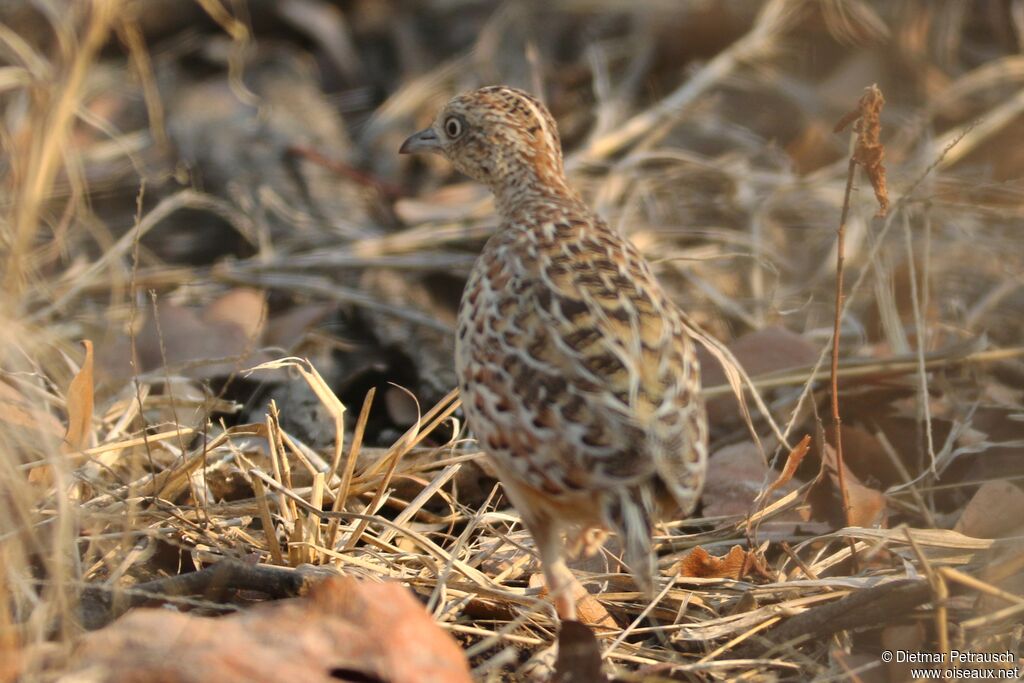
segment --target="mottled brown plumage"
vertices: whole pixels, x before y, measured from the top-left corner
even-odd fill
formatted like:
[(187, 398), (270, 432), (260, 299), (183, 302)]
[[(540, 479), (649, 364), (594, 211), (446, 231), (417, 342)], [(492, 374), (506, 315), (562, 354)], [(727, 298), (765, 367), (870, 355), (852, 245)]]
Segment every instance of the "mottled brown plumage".
[(567, 588), (572, 579), (564, 562), (565, 532), (576, 537), (591, 528), (609, 528), (621, 535), (626, 561), (639, 584), (649, 590), (656, 572), (651, 545), (652, 521), (662, 513), (691, 513), (702, 487), (706, 465), (707, 423), (699, 395), (698, 365), (679, 312), (665, 294), (642, 255), (586, 206), (566, 182), (555, 121), (540, 102), (520, 90), (496, 85), (458, 96), (447, 104), (430, 127), (406, 140), (401, 152), (434, 151), (444, 154), (457, 169), (490, 186), (503, 222), (498, 232), (488, 241), (468, 280), (460, 308), (456, 345), (456, 368), (469, 427), (496, 465), (506, 491), (534, 537), (561, 618), (574, 619), (575, 607)]

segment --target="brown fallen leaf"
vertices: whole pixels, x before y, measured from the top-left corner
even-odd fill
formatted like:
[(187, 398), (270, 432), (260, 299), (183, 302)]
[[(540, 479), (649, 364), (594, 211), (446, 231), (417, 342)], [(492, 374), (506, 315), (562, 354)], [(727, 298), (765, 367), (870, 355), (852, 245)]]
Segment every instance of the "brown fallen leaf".
[(741, 579), (754, 564), (753, 559), (740, 545), (734, 545), (725, 557), (719, 557), (713, 556), (700, 546), (696, 547), (680, 560), (677, 566), (677, 571), (680, 577), (706, 578), (727, 578), (737, 580)]
[[(771, 473), (759, 448), (751, 440), (725, 446), (712, 454), (704, 488), (702, 493), (703, 517), (715, 517), (737, 515), (746, 515), (752, 512), (754, 503), (769, 480)], [(768, 491), (761, 505), (766, 505), (798, 488), (794, 481), (780, 483), (774, 490)]]
[(83, 340), (82, 344), (85, 349), (85, 357), (79, 370), (68, 386), (66, 401), (68, 418), (68, 427), (64, 442), (65, 452), (81, 450), (89, 446), (89, 441), (94, 404), (93, 357), (93, 343), (89, 340)]
[(314, 586), (306, 597), (261, 604), (253, 608), (219, 618), (200, 617), (162, 609), (136, 609), (104, 629), (86, 635), (70, 660), (68, 671), (71, 677), (88, 675), (90, 681), (129, 683), (182, 683), (206, 680), (228, 683), (290, 681), (313, 683), (378, 680), (393, 683), (469, 683), (471, 679), (465, 655), (452, 638), (442, 630), (407, 589), (396, 583), (378, 583), (337, 576)]
[[(860, 481), (877, 483), (878, 487), (884, 488), (904, 482), (898, 469), (893, 463), (892, 459), (876, 434), (860, 426), (843, 423), (840, 428), (844, 457), (844, 462)], [(832, 424), (824, 427), (825, 440), (834, 447), (836, 442), (836, 430)], [(906, 458), (903, 464), (908, 470), (917, 469), (919, 465), (911, 462), (911, 458), (906, 453), (897, 453), (899, 457)], [(844, 421), (848, 412), (853, 420), (854, 409), (847, 410), (844, 403)], [(884, 409), (880, 402), (874, 405), (879, 413)], [(821, 458), (820, 450), (815, 443), (814, 452)]]
[[(852, 526), (869, 527), (879, 524), (884, 526), (886, 514), (886, 498), (881, 492), (863, 484), (844, 463), (844, 477), (847, 488), (850, 510), (847, 518)], [(839, 525), (844, 525), (841, 498), (838, 493), (838, 471), (835, 451), (830, 444), (825, 444), (823, 451), (823, 467), (828, 476), (821, 479), (810, 497), (814, 517), (818, 519), (828, 519)], [(831, 483), (836, 496), (822, 495), (821, 487), (825, 480)]]
[[(818, 350), (802, 336), (780, 326), (772, 325), (741, 336), (726, 345), (746, 371), (753, 377), (764, 374), (806, 365), (816, 362)], [(700, 345), (697, 352), (701, 365), (702, 383), (706, 386), (726, 384), (726, 376), (720, 362)]]
[(208, 304), (202, 312), (203, 321), (212, 325), (233, 324), (248, 339), (256, 339), (261, 335), (267, 321), (267, 304), (264, 292), (250, 288), (240, 287), (230, 290)]
[(561, 624), (558, 639), (558, 651), (551, 683), (598, 683), (609, 680), (602, 670), (602, 659), (600, 646), (592, 631), (580, 622), (567, 621)]
[[(268, 359), (259, 353), (266, 320), (265, 293), (245, 287), (227, 292), (201, 309), (161, 301), (147, 310), (147, 319), (135, 340), (141, 373), (167, 365), (184, 376), (197, 379), (225, 376)], [(118, 338), (106, 347), (102, 347), (98, 363), (107, 378), (113, 381), (132, 376), (128, 363), (131, 353), (128, 338)]]
[(1024, 520), (1024, 491), (1012, 483), (1005, 481), (988, 481), (981, 485), (964, 509), (955, 525), (954, 530), (974, 538), (1002, 538), (1017, 535), (1023, 530)]
[(264, 333), (263, 340), (265, 345), (291, 351), (303, 338), (309, 331), (335, 311), (338, 307), (337, 303), (325, 302), (299, 304), (284, 312), (269, 317)]
[[(578, 581), (574, 580), (573, 585), (573, 596), (576, 602), (577, 612), (577, 619), (580, 623), (612, 629), (619, 629), (618, 625), (602, 603)], [(547, 590), (542, 573), (537, 573), (530, 576), (529, 582), (530, 588), (540, 588), (540, 596), (544, 598), (547, 594)]]
[(800, 464), (809, 451), (811, 439), (810, 435), (805, 435), (801, 441), (792, 449), (787, 458), (783, 471), (768, 488), (768, 492), (772, 492), (788, 483), (791, 480)]
[[(815, 362), (818, 352), (813, 345), (801, 336), (781, 326), (769, 326), (737, 338), (726, 345), (749, 376), (754, 377), (768, 373), (809, 365)], [(733, 424), (737, 421), (736, 398), (730, 394), (716, 397), (707, 402), (709, 421), (715, 425)], [(722, 385), (727, 382), (726, 375), (721, 363), (702, 346), (698, 344), (698, 358), (700, 363), (702, 386), (707, 387)]]

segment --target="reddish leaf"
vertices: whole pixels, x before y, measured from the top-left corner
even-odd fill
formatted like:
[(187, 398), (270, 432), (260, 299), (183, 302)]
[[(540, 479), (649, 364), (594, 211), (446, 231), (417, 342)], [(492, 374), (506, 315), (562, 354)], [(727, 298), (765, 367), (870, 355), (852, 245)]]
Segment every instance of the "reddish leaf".
[(677, 569), (678, 574), (683, 577), (706, 578), (728, 578), (737, 580), (741, 579), (754, 564), (753, 559), (749, 557), (749, 553), (739, 546), (735, 544), (725, 557), (712, 556), (700, 546), (696, 547), (680, 560)]
[(301, 681), (312, 683), (329, 683), (341, 680), (384, 680), (394, 683), (468, 683), (471, 679), (464, 654), (452, 638), (440, 628), (408, 590), (395, 583), (376, 583), (341, 576), (316, 585), (307, 597), (266, 604), (221, 618), (198, 617), (162, 609), (136, 609), (107, 628), (87, 635), (73, 657), (70, 670), (96, 681), (184, 683), (188, 681), (207, 680), (224, 682)]
[(800, 464), (809, 451), (811, 439), (810, 435), (805, 435), (803, 439), (794, 447), (787, 457), (786, 463), (782, 472), (768, 488), (769, 492), (774, 491), (786, 484), (791, 480)]
[[(751, 377), (812, 364), (817, 358), (818, 351), (804, 338), (780, 326), (770, 326), (738, 338), (727, 345), (740, 364)], [(716, 425), (733, 422), (736, 418), (736, 398), (730, 394), (717, 397), (707, 402), (707, 408), (710, 421)], [(698, 356), (700, 362), (702, 384), (706, 387), (726, 384), (726, 376), (720, 362), (699, 345)]]

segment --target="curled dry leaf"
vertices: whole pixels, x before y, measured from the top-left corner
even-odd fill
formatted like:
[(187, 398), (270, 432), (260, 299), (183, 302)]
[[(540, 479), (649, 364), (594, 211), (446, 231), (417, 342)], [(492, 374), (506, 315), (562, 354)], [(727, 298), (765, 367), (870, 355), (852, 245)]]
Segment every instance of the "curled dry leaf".
[(772, 492), (780, 488), (789, 482), (794, 475), (796, 470), (799, 466), (809, 451), (811, 439), (810, 435), (805, 435), (801, 441), (792, 449), (788, 456), (783, 470), (772, 484), (768, 487), (767, 491)]
[(886, 171), (884, 165), (885, 148), (880, 141), (880, 113), (886, 101), (876, 83), (866, 89), (858, 104), (857, 109), (845, 115), (835, 126), (835, 132), (839, 133), (855, 121), (854, 129), (857, 136), (855, 149), (853, 155), (853, 161), (862, 166), (868, 176), (874, 190), (879, 206), (878, 216), (883, 216), (888, 212), (889, 201), (886, 180)]
[(464, 654), (452, 638), (438, 627), (409, 591), (396, 583), (374, 583), (341, 576), (315, 585), (308, 596), (265, 604), (221, 618), (198, 617), (162, 609), (137, 609), (110, 626), (86, 636), (71, 660), (72, 676), (88, 674), (90, 681), (185, 683), (204, 679), (232, 683), (293, 680), (314, 683), (378, 680), (393, 683), (468, 683), (471, 679)]
[(742, 579), (752, 567), (756, 566), (756, 561), (754, 557), (740, 546), (735, 544), (725, 557), (712, 556), (700, 546), (696, 547), (681, 559), (677, 567), (678, 574), (682, 577), (705, 578), (727, 578), (737, 580)]

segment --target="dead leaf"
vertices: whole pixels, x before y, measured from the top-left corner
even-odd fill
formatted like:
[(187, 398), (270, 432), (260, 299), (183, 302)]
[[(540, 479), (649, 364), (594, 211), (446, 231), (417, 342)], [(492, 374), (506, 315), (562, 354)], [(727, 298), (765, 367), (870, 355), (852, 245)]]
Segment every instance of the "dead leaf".
[[(816, 361), (818, 352), (806, 339), (780, 326), (770, 326), (737, 338), (727, 345), (739, 363), (751, 377), (812, 364)], [(701, 371), (702, 386), (708, 387), (726, 384), (726, 374), (720, 362), (700, 344), (697, 350)], [(707, 402), (709, 421), (714, 425), (736, 424), (736, 398), (730, 394), (716, 397)]]
[(269, 317), (264, 335), (264, 343), (268, 346), (281, 348), (291, 352), (295, 347), (312, 328), (333, 313), (338, 307), (337, 303), (329, 302), (323, 303), (318, 302), (297, 305), (285, 312)]
[[(612, 629), (619, 629), (618, 624), (605, 608), (603, 604), (578, 581), (574, 580), (572, 588), (577, 610), (577, 618), (580, 623)], [(530, 576), (529, 585), (533, 588), (540, 588), (540, 594), (542, 598), (548, 594), (543, 574), (537, 573)]]
[[(85, 351), (85, 357), (78, 371), (69, 384), (66, 396), (68, 422), (61, 448), (62, 453), (76, 452), (88, 447), (92, 430), (92, 419), (94, 404), (93, 379), (93, 346), (91, 340), (82, 340)], [(53, 472), (50, 464), (31, 468), (28, 474), (28, 481), (41, 486), (48, 486), (53, 483)]]
[[(706, 517), (713, 517), (750, 514), (753, 504), (769, 480), (770, 472), (758, 447), (753, 442), (747, 441), (725, 446), (712, 454), (702, 495), (702, 514)], [(765, 505), (775, 501), (798, 487), (793, 481), (780, 485), (766, 496)]]
[(213, 680), (232, 683), (294, 680), (315, 683), (362, 680), (387, 681), (394, 683), (469, 683), (471, 679), (465, 655), (452, 638), (438, 626), (409, 591), (396, 583), (379, 583), (338, 576), (315, 585), (308, 596), (263, 604), (247, 610), (219, 618), (200, 617), (161, 609), (136, 609), (106, 628), (86, 635), (71, 659), (69, 674), (89, 672), (90, 681), (184, 683), (199, 680)]
[[(166, 366), (194, 380), (223, 376), (269, 359), (258, 353), (266, 320), (266, 306), (264, 293), (241, 287), (228, 292), (201, 309), (160, 301), (155, 308), (149, 307), (147, 320), (135, 338), (140, 373)], [(113, 381), (132, 375), (128, 361), (131, 351), (127, 338), (121, 338), (111, 343), (101, 354), (99, 364), (107, 377)]]
[(72, 380), (67, 391), (66, 401), (68, 417), (68, 429), (64, 440), (65, 444), (65, 452), (82, 450), (88, 446), (94, 405), (93, 356), (93, 346), (91, 340), (83, 340), (82, 344), (85, 348), (85, 357), (78, 372)]
[[(844, 476), (850, 508), (848, 517), (850, 526), (863, 527), (871, 527), (880, 524), (884, 526), (886, 511), (886, 499), (882, 493), (862, 483), (844, 462)], [(838, 490), (838, 472), (835, 449), (830, 444), (824, 444), (823, 466), (828, 475), (827, 479), (831, 484), (834, 496), (815, 495), (810, 497), (816, 519), (827, 519), (839, 526), (847, 525), (842, 513), (841, 495)], [(821, 482), (814, 488), (820, 490)]]
[(753, 565), (752, 558), (748, 559), (749, 553), (740, 546), (735, 544), (725, 557), (712, 556), (700, 546), (696, 547), (681, 559), (677, 567), (678, 574), (682, 577), (705, 578), (727, 578), (737, 580), (741, 579)]
[[(876, 483), (883, 488), (904, 482), (898, 470), (894, 465), (885, 448), (874, 434), (856, 425), (842, 424), (840, 428), (845, 463), (861, 482), (868, 481)], [(834, 425), (827, 425), (824, 430), (827, 443), (834, 447), (836, 442), (835, 437), (836, 431)], [(823, 457), (819, 448), (814, 448), (819, 457)], [(844, 420), (848, 412), (844, 404)], [(914, 467), (907, 463), (908, 468)]]
[(264, 292), (249, 288), (240, 287), (229, 291), (210, 303), (202, 312), (202, 319), (210, 325), (232, 324), (243, 334), (246, 339), (255, 339), (261, 335), (267, 319), (267, 304)]
[(880, 112), (886, 102), (877, 84), (865, 88), (865, 92), (860, 100), (857, 109), (843, 116), (833, 129), (837, 134), (855, 121), (854, 129), (857, 139), (852, 160), (863, 167), (872, 185), (879, 205), (878, 218), (886, 215), (889, 203), (886, 181), (886, 171), (884, 166), (885, 148), (880, 142)]
[[(781, 326), (769, 326), (737, 338), (726, 345), (751, 377), (811, 364), (817, 360), (818, 350), (803, 337)], [(698, 345), (698, 354), (701, 366), (703, 386), (716, 386), (726, 383), (726, 378), (720, 362), (702, 347)]]
[(953, 530), (975, 538), (1004, 538), (1019, 534), (1024, 524), (1024, 491), (1012, 483), (1004, 481), (987, 481), (979, 488), (965, 507)]
[(811, 439), (810, 435), (805, 435), (803, 439), (792, 449), (787, 458), (783, 471), (768, 488), (768, 492), (772, 492), (786, 484), (791, 480), (800, 464), (809, 451)]
[[(1014, 595), (1024, 595), (1024, 540), (1017, 539), (1006, 540), (1004, 545), (991, 554), (984, 566), (980, 578), (984, 581)], [(1006, 603), (1001, 597), (985, 594), (981, 594), (976, 605), (976, 609), (979, 614), (987, 614), (1006, 607)], [(1017, 536), (1024, 536), (1024, 527), (1018, 526)]]

